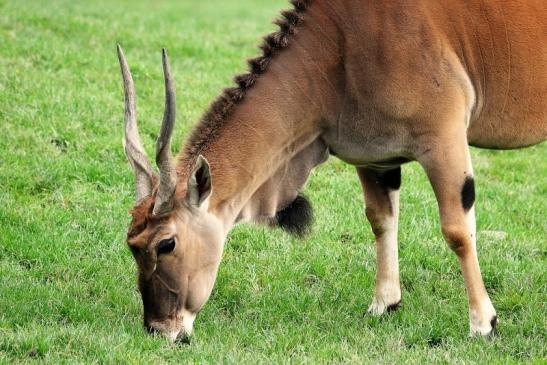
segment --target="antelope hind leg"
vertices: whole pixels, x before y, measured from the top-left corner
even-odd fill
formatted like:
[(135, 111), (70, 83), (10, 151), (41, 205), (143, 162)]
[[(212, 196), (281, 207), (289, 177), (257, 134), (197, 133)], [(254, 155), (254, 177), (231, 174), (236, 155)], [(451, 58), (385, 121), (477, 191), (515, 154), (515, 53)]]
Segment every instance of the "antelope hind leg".
[(356, 168), (365, 194), (366, 215), (375, 236), (377, 256), (377, 266), (375, 291), (372, 302), (368, 309), (368, 313), (379, 315), (394, 310), (399, 306), (401, 299), (401, 293), (399, 277), (397, 237), (399, 202), (399, 190), (402, 170), (398, 167), (387, 171), (379, 171), (363, 168)]

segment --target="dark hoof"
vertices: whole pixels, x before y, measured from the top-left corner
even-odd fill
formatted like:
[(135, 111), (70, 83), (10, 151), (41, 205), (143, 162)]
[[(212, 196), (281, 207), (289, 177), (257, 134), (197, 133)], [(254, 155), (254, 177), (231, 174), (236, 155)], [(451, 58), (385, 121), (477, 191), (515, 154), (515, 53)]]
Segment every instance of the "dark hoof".
[(400, 300), (396, 303), (392, 304), (388, 306), (387, 305), (386, 311), (387, 313), (391, 313), (395, 311), (399, 308), (401, 304), (401, 300)]
[(490, 322), (492, 328), (490, 333), (486, 336), (489, 338), (492, 338), (497, 336), (497, 315), (493, 316)]
[(401, 300), (399, 300), (399, 301), (393, 304), (383, 307), (383, 309), (380, 313), (377, 309), (372, 303), (371, 305), (368, 309), (363, 315), (363, 317), (370, 315), (375, 316), (383, 316), (387, 313), (391, 313), (395, 311), (399, 308), (401, 304)]

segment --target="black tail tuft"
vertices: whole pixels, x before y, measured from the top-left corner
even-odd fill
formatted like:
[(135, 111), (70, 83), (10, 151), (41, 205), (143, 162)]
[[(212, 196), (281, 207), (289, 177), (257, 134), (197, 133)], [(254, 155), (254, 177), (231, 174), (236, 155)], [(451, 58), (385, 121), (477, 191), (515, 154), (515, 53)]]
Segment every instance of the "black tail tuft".
[(275, 218), (278, 225), (284, 230), (290, 234), (296, 235), (301, 238), (310, 232), (313, 221), (313, 212), (312, 207), (307, 198), (301, 195), (298, 195), (295, 200), (286, 207), (277, 212)]

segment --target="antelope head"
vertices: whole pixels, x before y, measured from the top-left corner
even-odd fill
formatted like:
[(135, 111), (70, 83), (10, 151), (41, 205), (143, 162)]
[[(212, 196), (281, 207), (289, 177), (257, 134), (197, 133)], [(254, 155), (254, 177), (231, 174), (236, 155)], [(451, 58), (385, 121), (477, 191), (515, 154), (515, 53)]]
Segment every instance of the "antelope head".
[(162, 124), (156, 146), (156, 163), (159, 170), (159, 177), (154, 172), (141, 143), (136, 121), (136, 108), (134, 84), (121, 47), (117, 48), (124, 85), (125, 99), (125, 130), (124, 147), (127, 158), (134, 172), (136, 183), (136, 203), (132, 211), (132, 220), (126, 239), (138, 266), (138, 287), (142, 297), (145, 329), (151, 333), (162, 333), (170, 339), (187, 342), (192, 331), (194, 319), (209, 297), (216, 278), (226, 234), (219, 219), (208, 212), (208, 204), (212, 191), (212, 183), (209, 163), (200, 155), (188, 177), (178, 177), (170, 150), (170, 140), (175, 120), (175, 92), (166, 50), (162, 51), (165, 86), (165, 107)]

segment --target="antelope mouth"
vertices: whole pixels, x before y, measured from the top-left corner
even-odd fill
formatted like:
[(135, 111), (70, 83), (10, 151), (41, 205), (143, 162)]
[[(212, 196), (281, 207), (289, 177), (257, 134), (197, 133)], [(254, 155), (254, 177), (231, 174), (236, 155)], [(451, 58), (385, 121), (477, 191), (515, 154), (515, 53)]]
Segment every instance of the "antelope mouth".
[(170, 318), (166, 320), (162, 321), (153, 320), (145, 324), (144, 328), (146, 332), (154, 336), (161, 335), (169, 340), (178, 344), (189, 344), (192, 333), (193, 325), (196, 315), (183, 310), (182, 312), (174, 318)]
[(153, 336), (162, 336), (173, 342), (177, 342), (180, 338), (184, 337), (185, 338), (190, 336), (186, 334), (186, 331), (182, 328), (174, 328), (171, 326), (165, 324), (165, 322), (152, 321), (147, 325), (144, 326), (146, 332)]

